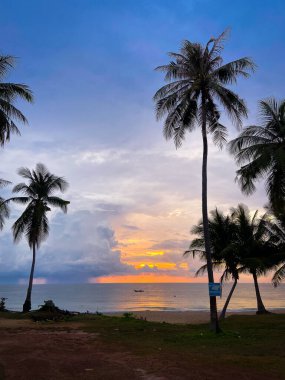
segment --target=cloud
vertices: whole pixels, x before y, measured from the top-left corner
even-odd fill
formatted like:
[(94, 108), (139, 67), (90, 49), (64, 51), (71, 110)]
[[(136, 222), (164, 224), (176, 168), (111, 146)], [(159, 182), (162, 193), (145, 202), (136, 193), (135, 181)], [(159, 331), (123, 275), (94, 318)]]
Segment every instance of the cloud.
[(136, 231), (140, 230), (140, 228), (136, 226), (128, 225), (124, 224), (123, 226), (124, 228), (129, 230)]
[(183, 249), (185, 250), (189, 245), (189, 240), (184, 239), (182, 240), (164, 240), (151, 246), (151, 249), (155, 250), (155, 249), (159, 250), (176, 251), (182, 251)]
[[(88, 278), (116, 273), (134, 273), (133, 267), (121, 262), (121, 253), (117, 246), (118, 244), (116, 240), (114, 231), (106, 225), (102, 223), (96, 212), (84, 211), (79, 211), (65, 215), (58, 212), (52, 219), (50, 225), (50, 235), (48, 239), (37, 252), (37, 258), (35, 274), (36, 278), (44, 279), (48, 282), (86, 282)], [(0, 271), (2, 281), (8, 279), (4, 272), (9, 271), (9, 276), (12, 281), (21, 282), (23, 279), (28, 277), (31, 263), (31, 254), (27, 243), (23, 242), (17, 246), (13, 245), (9, 235), (5, 234), (1, 241), (0, 263), (1, 263)]]
[[(176, 263), (176, 273), (186, 272), (179, 265), (185, 261), (182, 255), (191, 240), (190, 229), (201, 217), (201, 201), (200, 197), (201, 185), (201, 146), (200, 135), (193, 134), (194, 140), (191, 149), (183, 148), (176, 152), (173, 145), (155, 145), (150, 149), (117, 149), (117, 154), (111, 154), (109, 148), (97, 147), (92, 151), (76, 150), (62, 147), (58, 144), (49, 145), (48, 149), (41, 148), (40, 152), (31, 155), (29, 149), (14, 148), (6, 151), (2, 163), (3, 177), (17, 183), (20, 179), (14, 172), (16, 162), (23, 162), (26, 166), (32, 168), (38, 160), (45, 163), (52, 173), (65, 176), (71, 184), (64, 198), (71, 201), (67, 215), (51, 212), (51, 235), (38, 254), (36, 276), (40, 278), (46, 278), (51, 282), (84, 282), (91, 278), (121, 273), (138, 273), (132, 264), (150, 260), (149, 251), (164, 251), (162, 256), (151, 255), (151, 261), (155, 266), (157, 262)], [(243, 196), (234, 181), (234, 162), (227, 152), (220, 152), (210, 144), (209, 177), (209, 210), (217, 206), (224, 211), (242, 201), (254, 209), (266, 203), (263, 189), (259, 189), (255, 196), (247, 199)], [(0, 239), (0, 260), (5, 263), (2, 269), (2, 281), (16, 281), (29, 273), (31, 256), (26, 243), (14, 246), (7, 228)], [(13, 210), (10, 225), (23, 209), (17, 205)], [(191, 262), (190, 271), (199, 268), (199, 262)], [(9, 196), (9, 188), (4, 190), (5, 196)]]

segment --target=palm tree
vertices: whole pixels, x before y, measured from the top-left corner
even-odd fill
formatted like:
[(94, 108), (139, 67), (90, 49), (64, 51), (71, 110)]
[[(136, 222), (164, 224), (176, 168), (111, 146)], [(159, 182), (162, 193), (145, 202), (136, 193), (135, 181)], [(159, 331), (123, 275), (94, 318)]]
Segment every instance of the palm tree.
[(257, 314), (263, 314), (268, 313), (263, 303), (260, 292), (258, 281), (258, 277), (267, 273), (275, 267), (280, 262), (281, 258), (279, 254), (279, 250), (277, 244), (277, 237), (272, 226), (268, 213), (266, 213), (259, 218), (258, 217), (258, 211), (255, 212), (251, 218), (248, 208), (240, 203), (237, 207), (232, 209), (232, 218), (236, 225), (237, 231), (235, 242), (233, 242), (232, 247), (240, 261), (240, 272), (246, 273), (250, 273), (253, 277), (256, 295), (257, 305)]
[(14, 242), (20, 241), (24, 234), (32, 251), (33, 256), (26, 299), (23, 305), (23, 312), (28, 312), (31, 308), (31, 297), (36, 255), (36, 250), (47, 237), (49, 232), (49, 228), (47, 212), (51, 210), (49, 206), (59, 207), (63, 212), (67, 212), (67, 206), (70, 202), (62, 199), (53, 194), (57, 190), (64, 192), (68, 185), (64, 178), (56, 176), (50, 173), (44, 165), (40, 163), (36, 165), (36, 169), (31, 171), (27, 168), (20, 168), (17, 173), (29, 182), (27, 183), (20, 183), (13, 188), (13, 193), (21, 193), (25, 196), (14, 197), (7, 200), (27, 205), (23, 213), (16, 221), (12, 227), (13, 230)]
[[(233, 279), (233, 284), (220, 315), (219, 319), (224, 319), (226, 314), (227, 308), (236, 287), (239, 276), (239, 259), (232, 248), (232, 244), (235, 238), (236, 231), (236, 227), (229, 216), (224, 216), (224, 214), (216, 209), (210, 212), (209, 225), (213, 269), (219, 269), (223, 268), (223, 272), (220, 281), (222, 283), (230, 279)], [(200, 257), (203, 261), (206, 261), (203, 224), (201, 221), (199, 224), (193, 227), (191, 232), (199, 236), (199, 237), (193, 240), (190, 245), (189, 250), (185, 252), (186, 254), (191, 253), (194, 255), (198, 253)], [(203, 265), (197, 270), (196, 275), (204, 274), (207, 268), (207, 265)]]
[(9, 69), (14, 68), (15, 58), (11, 56), (0, 56), (0, 145), (4, 147), (4, 144), (10, 140), (10, 136), (12, 133), (21, 134), (15, 122), (19, 121), (23, 123), (27, 123), (27, 119), (19, 109), (15, 107), (15, 103), (19, 97), (20, 98), (28, 102), (33, 102), (33, 96), (31, 91), (28, 86), (24, 84), (10, 83), (6, 83), (2, 82)]
[(255, 190), (255, 184), (259, 179), (266, 178), (266, 190), (268, 195), (271, 208), (274, 212), (284, 214), (285, 208), (285, 99), (279, 102), (273, 98), (259, 101), (260, 125), (255, 125), (249, 126), (235, 139), (229, 143), (230, 152), (235, 155), (236, 161), (239, 165), (243, 165), (237, 172), (237, 179), (243, 192), (247, 194), (252, 194)]
[[(218, 38), (211, 38), (205, 46), (185, 40), (182, 45), (179, 53), (169, 53), (171, 62), (156, 69), (165, 73), (165, 79), (168, 83), (158, 90), (154, 96), (156, 104), (156, 113), (158, 120), (166, 115), (163, 132), (166, 139), (173, 138), (177, 149), (182, 143), (187, 131), (191, 132), (196, 126), (200, 127), (202, 132), (203, 146), (202, 181), (202, 210), (208, 277), (209, 282), (214, 282), (210, 244), (207, 203), (207, 166), (208, 146), (207, 133), (212, 134), (214, 142), (220, 146), (226, 141), (226, 127), (220, 124), (220, 112), (218, 106), (220, 104), (237, 126), (241, 126), (241, 118), (247, 116), (247, 109), (243, 100), (226, 86), (236, 83), (238, 76), (247, 77), (254, 70), (255, 66), (251, 59), (246, 57), (224, 64), (221, 53), (227, 32), (223, 32)], [(219, 328), (217, 314), (216, 297), (210, 297), (211, 330), (218, 332)]]

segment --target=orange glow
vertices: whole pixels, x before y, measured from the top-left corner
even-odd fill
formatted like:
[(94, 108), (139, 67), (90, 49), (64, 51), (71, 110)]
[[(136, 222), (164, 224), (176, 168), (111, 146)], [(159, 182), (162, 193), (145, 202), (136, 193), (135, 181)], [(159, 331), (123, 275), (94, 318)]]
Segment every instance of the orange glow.
[(135, 275), (118, 275), (89, 278), (89, 283), (198, 283), (207, 282), (206, 279), (200, 278), (188, 277), (178, 276), (174, 276), (163, 274), (145, 273), (147, 274)]
[(144, 253), (146, 256), (159, 256), (164, 255), (165, 252), (163, 251), (148, 251)]

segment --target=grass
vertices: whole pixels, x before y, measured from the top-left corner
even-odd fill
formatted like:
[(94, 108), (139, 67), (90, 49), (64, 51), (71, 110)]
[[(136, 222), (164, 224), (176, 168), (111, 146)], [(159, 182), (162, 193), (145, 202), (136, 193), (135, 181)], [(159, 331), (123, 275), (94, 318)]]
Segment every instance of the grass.
[(209, 331), (208, 325), (182, 325), (148, 322), (131, 318), (106, 317), (102, 316), (94, 319), (79, 316), (74, 318), (84, 322), (86, 331), (99, 333), (102, 339), (107, 342), (119, 344), (126, 349), (139, 355), (149, 355), (161, 352), (169, 354), (176, 358), (192, 358), (201, 363), (207, 361), (207, 365), (213, 365), (243, 367), (251, 368), (263, 374), (284, 376), (285, 370), (285, 315), (265, 315), (255, 316), (229, 316), (222, 324), (222, 333), (216, 335)]
[[(191, 358), (191, 363), (205, 365), (205, 360), (208, 366), (240, 369), (241, 367), (263, 376), (281, 378), (285, 372), (285, 315), (261, 315), (257, 316), (251, 315), (244, 316), (238, 315), (228, 317), (222, 324), (222, 333), (216, 335), (210, 332), (207, 325), (181, 325), (151, 322), (135, 319), (131, 316), (126, 316), (122, 318), (99, 315), (86, 314), (70, 317), (72, 323), (80, 323), (80, 328), (88, 332), (98, 334), (100, 341), (112, 346), (139, 356), (145, 357), (156, 356), (162, 353), (171, 360), (175, 360), (183, 365)], [(20, 313), (0, 313), (0, 318), (27, 318), (27, 316)], [(67, 329), (70, 322), (61, 322)]]

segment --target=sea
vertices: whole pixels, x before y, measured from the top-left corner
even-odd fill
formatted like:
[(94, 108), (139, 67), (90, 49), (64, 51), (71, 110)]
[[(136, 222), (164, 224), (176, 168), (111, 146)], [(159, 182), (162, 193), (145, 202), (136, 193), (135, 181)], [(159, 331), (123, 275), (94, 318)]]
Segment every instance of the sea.
[[(207, 284), (179, 283), (115, 284), (54, 284), (34, 285), (32, 296), (32, 308), (34, 309), (43, 304), (45, 300), (53, 300), (56, 305), (62, 309), (81, 312), (99, 312), (103, 313), (112, 312), (124, 312), (149, 310), (166, 311), (207, 311), (209, 307), (208, 288)], [(253, 284), (241, 283), (237, 285), (235, 292), (227, 310), (240, 312), (245, 311), (252, 311), (256, 309), (256, 301), (254, 288)], [(285, 284), (281, 284), (279, 287), (275, 288), (270, 284), (260, 284), (260, 290), (264, 304), (269, 309), (285, 309)], [(0, 285), (0, 297), (7, 297), (6, 306), (9, 310), (20, 311), (25, 298), (26, 290), (26, 286), (22, 285)], [(218, 305), (218, 309), (222, 308), (230, 288), (230, 284), (226, 284), (223, 288), (223, 292), (222, 297), (217, 297)]]

